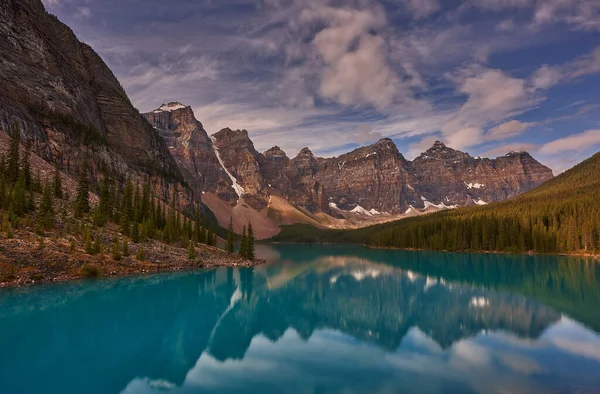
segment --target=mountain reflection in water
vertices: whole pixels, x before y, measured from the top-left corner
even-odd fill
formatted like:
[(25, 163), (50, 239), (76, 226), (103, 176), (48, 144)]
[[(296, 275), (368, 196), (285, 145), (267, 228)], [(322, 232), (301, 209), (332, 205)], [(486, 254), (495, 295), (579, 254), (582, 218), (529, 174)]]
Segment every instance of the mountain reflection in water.
[(259, 251), (270, 260), (269, 264), (252, 269), (220, 269), (202, 272), (83, 282), (0, 292), (0, 368), (3, 393), (59, 393), (247, 392), (465, 392), (543, 392), (600, 388), (600, 311), (600, 266), (594, 261), (571, 257), (456, 254), (372, 250), (345, 246), (330, 247), (278, 245)]

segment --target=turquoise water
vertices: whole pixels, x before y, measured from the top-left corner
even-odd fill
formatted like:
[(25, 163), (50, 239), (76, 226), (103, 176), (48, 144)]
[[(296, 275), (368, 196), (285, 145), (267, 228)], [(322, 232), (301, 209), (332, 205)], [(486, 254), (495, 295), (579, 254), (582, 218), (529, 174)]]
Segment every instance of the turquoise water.
[(596, 261), (570, 257), (491, 255), (369, 250), (360, 247), (279, 245), (260, 248), (259, 254), (270, 261), (267, 265), (250, 269), (226, 269), (119, 279), (95, 280), (14, 290), (0, 290), (0, 393), (22, 393), (92, 394), (97, 393), (397, 393), (539, 393), (600, 392), (600, 266)]

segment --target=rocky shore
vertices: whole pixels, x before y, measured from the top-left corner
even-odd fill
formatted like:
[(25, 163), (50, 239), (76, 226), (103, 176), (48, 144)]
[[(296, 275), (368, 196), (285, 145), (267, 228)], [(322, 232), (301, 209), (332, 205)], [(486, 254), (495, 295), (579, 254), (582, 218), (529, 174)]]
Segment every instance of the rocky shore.
[(244, 260), (236, 254), (230, 254), (218, 248), (205, 245), (195, 245), (195, 258), (189, 258), (189, 249), (153, 241), (129, 245), (127, 255), (116, 256), (108, 249), (92, 255), (85, 252), (81, 244), (64, 237), (53, 236), (43, 237), (28, 231), (17, 231), (9, 238), (2, 236), (0, 240), (0, 288), (29, 286), (37, 284), (75, 280), (94, 277), (114, 277), (157, 272), (169, 272), (212, 268), (221, 266), (234, 267), (250, 267), (264, 263), (264, 260)]

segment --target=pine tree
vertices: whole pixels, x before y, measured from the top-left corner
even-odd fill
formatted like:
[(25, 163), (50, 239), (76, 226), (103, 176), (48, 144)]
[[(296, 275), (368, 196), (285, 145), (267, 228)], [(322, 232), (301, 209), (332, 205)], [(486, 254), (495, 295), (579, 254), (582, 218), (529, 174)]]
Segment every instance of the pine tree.
[(80, 171), (80, 175), (79, 180), (77, 187), (75, 204), (74, 208), (74, 212), (76, 217), (80, 217), (85, 214), (90, 212), (89, 191), (89, 187), (88, 170), (89, 172), (87, 155), (85, 155), (83, 159), (82, 164)]
[[(29, 140), (27, 140), (26, 146), (24, 150), (24, 154), (23, 158), (22, 169), (25, 181), (26, 188), (29, 190), (36, 190), (32, 185), (32, 177), (30, 163), (30, 152), (31, 144)], [(37, 186), (41, 186), (39, 183)]]
[(133, 187), (132, 183), (130, 179), (128, 179), (124, 190), (122, 205), (122, 209), (123, 215), (126, 215), (127, 221), (130, 222), (134, 220), (133, 201)]
[(6, 159), (4, 155), (0, 153), (0, 176), (5, 176), (6, 174)]
[(143, 188), (142, 194), (141, 209), (141, 216), (140, 220), (144, 220), (149, 218), (151, 217), (151, 213), (150, 190), (150, 180), (149, 177)]
[(122, 256), (121, 251), (121, 247), (117, 236), (115, 236), (113, 240), (113, 246), (112, 255), (113, 259), (118, 261), (121, 260)]
[(27, 212), (29, 203), (27, 199), (25, 187), (25, 181), (22, 173), (21, 172), (13, 189), (11, 200), (10, 211), (18, 217), (21, 217)]
[(209, 228), (207, 235), (207, 245), (211, 246), (215, 246), (216, 244), (216, 240), (214, 236), (212, 228)]
[(44, 186), (43, 193), (40, 204), (39, 211), (39, 222), (43, 229), (47, 230), (51, 229), (54, 225), (55, 218), (53, 196), (53, 190), (48, 182)]
[(53, 189), (54, 197), (57, 198), (62, 199), (63, 197), (62, 185), (62, 181), (58, 163), (56, 163), (55, 166), (54, 170), (53, 183)]
[(13, 125), (10, 137), (10, 144), (7, 163), (6, 172), (7, 178), (11, 183), (15, 183), (17, 181), (20, 171), (20, 159), (19, 155), (20, 137), (20, 128), (16, 121)]
[(137, 222), (133, 222), (131, 234), (132, 240), (135, 243), (139, 243), (140, 239), (139, 232), (139, 226)]
[(84, 249), (87, 254), (94, 254), (94, 246), (92, 240), (92, 236), (90, 228), (86, 228), (84, 239)]
[(249, 223), (248, 226), (248, 232), (246, 244), (246, 258), (250, 260), (254, 260), (255, 258), (255, 250), (254, 243), (255, 239), (254, 238), (253, 229), (251, 223)]
[(3, 209), (7, 207), (6, 186), (5, 176), (3, 172), (0, 175), (0, 209)]
[(234, 233), (232, 219), (231, 217), (228, 229), (227, 240), (227, 251), (229, 254), (233, 253), (234, 249)]
[(246, 258), (247, 256), (247, 242), (246, 227), (244, 224), (241, 237), (241, 241), (240, 245), (239, 254), (241, 257)]
[(188, 259), (192, 260), (196, 258), (197, 254), (196, 255), (195, 247), (193, 239), (189, 241), (188, 255)]

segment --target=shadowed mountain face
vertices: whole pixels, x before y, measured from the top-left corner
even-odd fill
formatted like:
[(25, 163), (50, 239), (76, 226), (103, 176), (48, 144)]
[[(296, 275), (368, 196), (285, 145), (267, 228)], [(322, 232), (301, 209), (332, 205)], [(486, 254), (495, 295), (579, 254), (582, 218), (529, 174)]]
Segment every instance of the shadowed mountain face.
[(0, 51), (2, 58), (0, 65), (0, 131), (8, 132), (14, 122), (20, 125), (24, 145), (29, 144), (36, 153), (47, 161), (60, 163), (67, 173), (77, 174), (84, 154), (88, 154), (91, 160), (93, 176), (98, 174), (104, 166), (121, 181), (129, 177), (142, 181), (147, 175), (152, 178), (156, 194), (166, 197), (175, 189), (181, 191), (182, 174), (160, 135), (150, 126), (133, 106), (119, 82), (99, 56), (88, 45), (81, 43), (70, 29), (56, 18), (46, 12), (41, 0), (5, 0), (0, 3)]
[[(546, 258), (379, 251), (353, 248), (282, 246), (271, 250), (270, 264), (254, 269), (222, 269), (199, 273), (77, 283), (1, 292), (0, 300), (0, 345), (3, 350), (0, 365), (8, 392), (40, 392), (40, 383), (49, 391), (59, 386), (63, 393), (96, 393), (119, 392), (141, 377), (147, 385), (186, 386), (198, 365), (244, 362), (256, 342), (266, 341), (274, 346), (289, 341), (290, 331), (298, 334), (300, 348), (330, 331), (345, 336), (345, 342), (354, 343), (391, 355), (401, 351), (418, 333), (441, 352), (452, 352), (486, 333), (502, 332), (525, 344), (540, 341), (547, 331), (562, 321), (561, 314), (566, 313), (598, 330), (596, 307), (599, 298), (600, 269), (579, 259)], [(570, 271), (569, 280), (556, 280), (566, 269)], [(346, 350), (358, 359), (364, 350)], [(93, 374), (100, 367), (103, 374)], [(35, 373), (36, 379), (25, 379)]]

